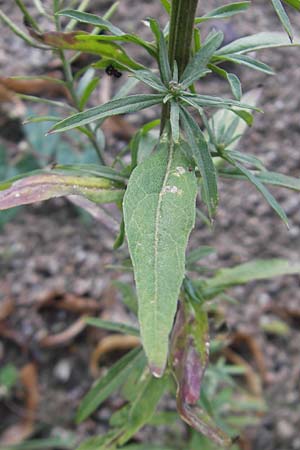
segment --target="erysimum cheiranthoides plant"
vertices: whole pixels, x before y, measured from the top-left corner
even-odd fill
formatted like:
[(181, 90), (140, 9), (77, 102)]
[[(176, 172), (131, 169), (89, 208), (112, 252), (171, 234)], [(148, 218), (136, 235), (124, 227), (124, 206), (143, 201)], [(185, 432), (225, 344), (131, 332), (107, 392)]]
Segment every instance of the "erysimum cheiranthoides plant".
[[(208, 361), (209, 344), (207, 316), (209, 301), (225, 291), (228, 287), (249, 281), (290, 273), (299, 273), (300, 265), (280, 260), (256, 261), (220, 271), (210, 278), (190, 279), (186, 274), (194, 262), (211, 252), (206, 246), (185, 258), (187, 243), (195, 222), (197, 195), (202, 212), (206, 207), (209, 222), (215, 220), (218, 204), (218, 177), (250, 181), (284, 222), (288, 223), (286, 214), (267, 188), (268, 184), (300, 191), (300, 180), (268, 171), (257, 157), (237, 150), (237, 144), (247, 125), (252, 125), (257, 99), (257, 89), (243, 96), (238, 76), (224, 69), (222, 63), (229, 61), (271, 75), (273, 70), (254, 56), (258, 50), (299, 44), (293, 39), (292, 28), (281, 0), (271, 0), (286, 32), (265, 32), (240, 38), (224, 46), (222, 31), (212, 31), (204, 38), (200, 25), (211, 20), (224, 19), (245, 11), (252, 5), (250, 1), (230, 3), (196, 18), (197, 0), (161, 0), (162, 5), (171, 18), (163, 30), (155, 19), (149, 18), (147, 22), (153, 34), (153, 41), (147, 41), (135, 34), (125, 32), (109, 21), (116, 5), (103, 17), (84, 12), (81, 7), (73, 10), (67, 9), (64, 1), (53, 0), (53, 21), (56, 31), (43, 32), (22, 1), (17, 2), (23, 13), (29, 34), (25, 33), (2, 12), (0, 18), (16, 33), (30, 45), (46, 50), (53, 49), (61, 58), (65, 76), (63, 83), (71, 97), (73, 114), (61, 120), (48, 116), (29, 119), (33, 121), (56, 121), (48, 133), (57, 133), (75, 129), (87, 136), (99, 156), (100, 165), (55, 165), (50, 169), (24, 174), (1, 184), (0, 208), (5, 209), (54, 197), (74, 195), (83, 196), (95, 204), (116, 203), (124, 213), (115, 247), (121, 246), (126, 235), (132, 263), (137, 292), (139, 329), (90, 318), (90, 324), (141, 337), (142, 348), (135, 349), (124, 356), (99, 380), (83, 400), (78, 412), (78, 420), (84, 420), (116, 389), (122, 385), (126, 404), (111, 420), (112, 429), (107, 435), (91, 439), (80, 449), (114, 449), (126, 444), (141, 427), (151, 421), (158, 402), (166, 391), (176, 392), (178, 412), (185, 422), (220, 446), (230, 447), (232, 440), (213, 422), (214, 411), (205, 395), (200, 398), (202, 380)], [(162, 107), (160, 118), (141, 127), (118, 159), (120, 169), (114, 160), (110, 166), (101, 141), (101, 126), (108, 117), (135, 112), (158, 105)], [(94, 75), (96, 68), (118, 76), (124, 70), (132, 76), (113, 99), (104, 104), (88, 109), (84, 108), (100, 79)], [(198, 83), (212, 72), (228, 81), (233, 98), (222, 98), (198, 93)], [(71, 70), (71, 62), (83, 52), (98, 55), (99, 61), (83, 69), (79, 88)], [(129, 43), (137, 45), (153, 59), (156, 68), (150, 70), (129, 56), (124, 47)], [(145, 137), (156, 127), (160, 128), (159, 137), (145, 148)], [(139, 83), (145, 84), (153, 93), (128, 95)], [(78, 22), (95, 27), (91, 33), (72, 29)], [(300, 10), (300, 0), (285, 0), (290, 7)], [(42, 14), (49, 15), (40, 2), (35, 2)], [(61, 25), (61, 18), (71, 19), (64, 29)], [(218, 108), (218, 112), (209, 116), (208, 109)], [(75, 51), (69, 59), (66, 55), (66, 49)], [(129, 446), (125, 448), (151, 448)]]

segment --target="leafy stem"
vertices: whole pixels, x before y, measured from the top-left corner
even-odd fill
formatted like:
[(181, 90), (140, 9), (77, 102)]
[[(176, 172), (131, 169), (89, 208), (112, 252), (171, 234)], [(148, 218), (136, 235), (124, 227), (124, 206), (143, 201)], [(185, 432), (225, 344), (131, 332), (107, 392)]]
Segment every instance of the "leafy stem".
[[(198, 0), (173, 0), (172, 3), (170, 24), (169, 43), (169, 60), (171, 71), (173, 72), (175, 60), (178, 68), (178, 77), (180, 77), (189, 61), (191, 53), (191, 48), (195, 17)], [(162, 106), (161, 123), (161, 131), (163, 130), (166, 122), (170, 116), (170, 106), (167, 104)]]

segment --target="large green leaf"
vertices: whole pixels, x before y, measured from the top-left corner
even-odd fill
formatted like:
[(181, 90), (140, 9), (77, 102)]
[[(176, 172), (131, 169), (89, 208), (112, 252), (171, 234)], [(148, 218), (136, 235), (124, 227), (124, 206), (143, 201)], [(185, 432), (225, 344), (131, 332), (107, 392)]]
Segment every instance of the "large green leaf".
[(139, 305), (139, 317), (142, 339), (152, 372), (157, 376), (162, 376), (165, 367), (168, 351), (168, 337), (173, 323), (180, 287), (184, 276), (185, 250), (190, 232), (194, 225), (195, 217), (195, 201), (197, 189), (195, 174), (189, 171), (189, 164), (179, 146), (174, 144), (167, 132), (162, 135), (158, 151), (143, 162), (132, 173), (124, 199), (124, 211), (125, 227), (136, 280)]
[(0, 210), (6, 209), (21, 205), (28, 204), (49, 199), (55, 197), (74, 195), (82, 196), (96, 203), (108, 203), (122, 201), (125, 186), (118, 182), (96, 176), (82, 175), (81, 173), (50, 170), (45, 171), (37, 171), (19, 176), (11, 180), (8, 180), (0, 184)]
[(110, 116), (135, 112), (155, 105), (163, 101), (163, 95), (158, 94), (146, 94), (142, 95), (135, 95), (114, 99), (100, 106), (94, 107), (82, 112), (73, 115), (55, 124), (49, 132), (50, 133), (65, 131), (70, 129), (79, 127), (87, 124)]

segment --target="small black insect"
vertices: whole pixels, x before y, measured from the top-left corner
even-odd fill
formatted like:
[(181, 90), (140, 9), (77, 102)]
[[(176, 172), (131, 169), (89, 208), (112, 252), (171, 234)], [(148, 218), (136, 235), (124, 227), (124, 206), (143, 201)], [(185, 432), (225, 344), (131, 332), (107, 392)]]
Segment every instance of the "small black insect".
[(122, 73), (117, 70), (117, 69), (112, 66), (114, 65), (108, 65), (110, 66), (106, 67), (105, 71), (107, 75), (117, 77), (115, 78), (120, 78), (122, 75)]

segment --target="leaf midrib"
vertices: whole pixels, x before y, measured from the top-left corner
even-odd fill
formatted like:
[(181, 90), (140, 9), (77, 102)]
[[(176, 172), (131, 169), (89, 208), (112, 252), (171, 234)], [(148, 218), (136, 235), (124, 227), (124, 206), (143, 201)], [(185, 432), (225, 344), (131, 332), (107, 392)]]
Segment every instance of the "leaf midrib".
[(158, 291), (158, 255), (159, 237), (159, 233), (161, 214), (160, 216), (162, 204), (164, 193), (165, 195), (164, 188), (166, 187), (169, 176), (174, 154), (174, 142), (170, 139), (170, 145), (168, 155), (168, 159), (165, 176), (164, 177), (162, 186), (159, 195), (156, 213), (155, 223), (154, 244), (154, 287), (155, 285), (154, 294), (154, 298), (152, 302), (154, 306), (154, 328), (156, 331), (157, 317), (157, 313)]

